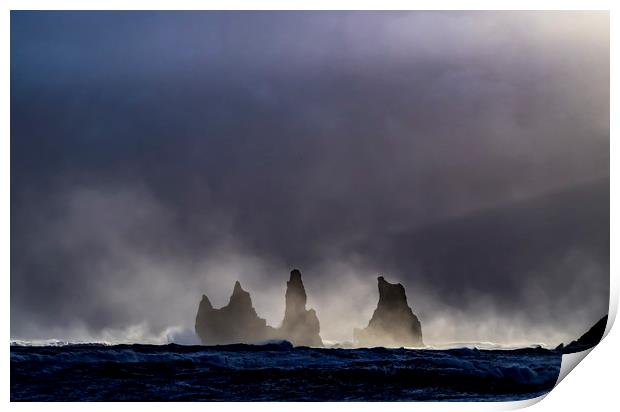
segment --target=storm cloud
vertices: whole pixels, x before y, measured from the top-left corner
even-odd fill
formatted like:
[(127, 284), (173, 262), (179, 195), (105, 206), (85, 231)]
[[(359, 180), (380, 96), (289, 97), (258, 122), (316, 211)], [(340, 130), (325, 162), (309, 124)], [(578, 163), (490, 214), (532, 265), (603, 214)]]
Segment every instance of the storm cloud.
[(428, 344), (456, 341), (492, 341), (502, 343), (557, 343), (574, 339), (607, 312), (609, 293), (609, 14), (599, 12), (11, 12), (11, 339), (162, 340), (191, 328), (202, 292), (217, 306), (225, 303), (237, 278), (251, 293), (258, 313), (276, 327), (283, 315), (285, 282), (292, 267), (301, 269), (310, 305), (317, 310), (324, 340), (351, 340), (353, 327), (365, 326), (377, 302), (376, 276), (404, 283)]

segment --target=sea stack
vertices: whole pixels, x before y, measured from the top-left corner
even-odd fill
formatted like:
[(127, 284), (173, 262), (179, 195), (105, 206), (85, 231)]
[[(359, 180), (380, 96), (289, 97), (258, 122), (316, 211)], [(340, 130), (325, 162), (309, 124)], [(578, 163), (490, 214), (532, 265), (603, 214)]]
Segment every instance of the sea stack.
[(251, 298), (249, 293), (241, 288), (241, 284), (237, 281), (234, 286), (233, 292), (227, 305), (219, 309), (213, 308), (207, 296), (203, 294), (196, 317), (195, 328), (196, 333), (204, 344), (210, 345), (238, 343), (252, 343), (274, 338), (274, 329), (266, 324), (265, 319), (260, 318), (253, 307)]
[(241, 285), (237, 280), (229, 304), (219, 309), (214, 309), (207, 296), (203, 295), (198, 310), (195, 323), (195, 331), (203, 344), (208, 345), (243, 343), (249, 344), (263, 342), (267, 340), (280, 339), (286, 340), (297, 346), (323, 346), (319, 333), (320, 325), (316, 313), (313, 309), (306, 310), (307, 295), (301, 277), (301, 272), (295, 268), (290, 274), (285, 296), (285, 313), (281, 327), (276, 329), (266, 324), (266, 320), (259, 317), (252, 305), (252, 301), (249, 293), (242, 289)]
[(383, 276), (378, 277), (379, 301), (366, 329), (354, 329), (354, 341), (357, 346), (366, 347), (382, 346), (387, 347), (423, 347), (421, 325), (417, 317), (409, 306), (403, 284), (392, 284), (386, 281)]
[(287, 288), (285, 296), (285, 313), (283, 321), (278, 333), (282, 338), (287, 340), (297, 346), (322, 346), (322, 341), (319, 334), (320, 330), (320, 325), (316, 313), (313, 309), (306, 310), (306, 305), (307, 297), (301, 277), (301, 272), (295, 268), (290, 274), (290, 279), (287, 283)]

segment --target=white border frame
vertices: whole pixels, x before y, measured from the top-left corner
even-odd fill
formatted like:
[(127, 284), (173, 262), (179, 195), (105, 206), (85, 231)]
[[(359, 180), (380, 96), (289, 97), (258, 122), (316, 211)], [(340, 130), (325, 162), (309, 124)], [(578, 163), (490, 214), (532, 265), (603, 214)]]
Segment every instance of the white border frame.
[[(467, 1), (448, 0), (440, 1), (411, 1), (395, 0), (373, 1), (366, 0), (352, 1), (281, 1), (267, 0), (259, 2), (248, 0), (233, 0), (225, 2), (180, 0), (172, 1), (153, 0), (149, 1), (90, 0), (86, 2), (75, 0), (61, 0), (53, 1), (30, 0), (18, 1), (8, 0), (3, 3), (2, 26), (0, 46), (5, 62), (0, 67), (5, 91), (1, 103), (0, 117), (3, 133), (0, 168), (1, 197), (2, 252), (3, 260), (5, 305), (1, 319), (7, 347), (10, 341), (10, 96), (10, 23), (10, 10), (54, 10), (58, 9), (97, 10), (197, 10), (202, 9), (225, 10), (261, 9), (320, 10), (381, 10), (406, 10), (410, 9), (429, 10), (610, 10), (611, 44), (611, 74), (617, 67), (617, 19), (611, 1), (579, 1), (575, 0), (553, 1)], [(616, 394), (615, 373), (619, 365), (617, 351), (619, 339), (617, 331), (609, 332), (616, 316), (618, 300), (618, 263), (614, 252), (618, 251), (618, 221), (614, 212), (618, 210), (619, 200), (618, 188), (614, 178), (617, 174), (614, 164), (620, 157), (618, 146), (611, 137), (616, 135), (616, 123), (611, 115), (610, 133), (611, 177), (610, 277), (611, 287), (609, 318), (605, 340), (588, 355), (589, 361), (582, 365), (547, 396), (548, 400), (535, 406), (540, 410), (567, 408), (597, 408), (615, 404), (618, 398)], [(526, 401), (495, 403), (444, 403), (438, 402), (400, 403), (298, 403), (294, 405), (295, 410), (313, 412), (316, 407), (329, 410), (353, 410), (360, 412), (386, 407), (394, 411), (407, 410), (505, 410), (525, 407), (537, 403), (542, 397)], [(293, 406), (289, 403), (212, 403), (207, 405), (200, 403), (114, 403), (115, 408), (132, 409), (168, 410), (172, 408), (186, 410), (202, 410), (206, 408), (227, 411), (250, 407), (258, 411), (287, 411)], [(30, 410), (42, 408), (53, 411), (82, 410), (84, 403), (11, 403), (9, 408), (17, 410)], [(2, 359), (3, 372), (1, 385), (6, 403), (10, 401), (10, 366), (9, 357), (5, 355)], [(613, 115), (617, 107), (618, 85), (612, 74), (610, 110)], [(111, 407), (106, 403), (90, 403), (87, 408), (102, 411)]]

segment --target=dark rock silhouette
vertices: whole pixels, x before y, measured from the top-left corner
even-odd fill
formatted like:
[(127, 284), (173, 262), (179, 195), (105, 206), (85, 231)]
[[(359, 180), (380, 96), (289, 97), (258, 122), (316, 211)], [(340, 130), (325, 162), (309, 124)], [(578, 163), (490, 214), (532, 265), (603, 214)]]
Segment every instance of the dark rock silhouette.
[(285, 296), (285, 315), (281, 326), (278, 331), (281, 338), (290, 341), (295, 345), (306, 346), (322, 346), (322, 341), (319, 334), (320, 330), (320, 325), (316, 313), (313, 309), (306, 310), (306, 305), (307, 297), (301, 277), (301, 272), (296, 269), (290, 272), (290, 279), (287, 283), (287, 288)]
[(566, 345), (561, 344), (555, 349), (560, 350), (564, 353), (573, 353), (583, 351), (591, 348), (598, 344), (603, 337), (606, 328), (608, 316), (606, 315), (602, 318), (580, 337), (576, 340)]
[(250, 294), (243, 290), (239, 282), (235, 283), (233, 293), (227, 306), (217, 309), (213, 308), (207, 296), (203, 295), (199, 306), (195, 324), (195, 330), (202, 343), (207, 345), (241, 343), (256, 343), (267, 340), (280, 339), (286, 340), (297, 346), (323, 346), (322, 341), (319, 335), (320, 325), (314, 309), (306, 310), (306, 302), (307, 298), (300, 271), (295, 269), (291, 273), (290, 279), (287, 283), (287, 288), (285, 298), (286, 305), (284, 318), (281, 327), (277, 329), (267, 325), (265, 319), (260, 318), (253, 307)]
[(368, 347), (380, 346), (387, 347), (418, 347), (423, 346), (421, 323), (408, 305), (405, 290), (402, 284), (389, 284), (381, 275), (378, 279), (379, 299), (378, 305), (366, 329), (354, 329), (354, 341), (357, 346)]
[(203, 295), (201, 300), (196, 318), (195, 329), (203, 344), (210, 344), (251, 343), (274, 338), (275, 334), (274, 328), (267, 326), (266, 321), (258, 316), (252, 305), (250, 294), (243, 290), (238, 280), (234, 286), (233, 292), (227, 305), (219, 309), (213, 308), (207, 296)]

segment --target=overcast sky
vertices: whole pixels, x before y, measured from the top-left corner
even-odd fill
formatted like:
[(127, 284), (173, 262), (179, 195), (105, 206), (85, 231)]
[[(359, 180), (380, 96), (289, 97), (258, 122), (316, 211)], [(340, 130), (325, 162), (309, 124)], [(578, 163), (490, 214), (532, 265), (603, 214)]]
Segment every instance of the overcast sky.
[(425, 342), (476, 341), (554, 344), (575, 338), (607, 312), (609, 289), (609, 18), (607, 13), (549, 12), (174, 12), (11, 12), (11, 339), (188, 340), (202, 292), (217, 306), (226, 304), (236, 279), (251, 293), (257, 312), (276, 327), (283, 318), (285, 282), (292, 267), (301, 269), (310, 305), (317, 310), (324, 340), (351, 340), (353, 327), (365, 327), (377, 303), (376, 276), (404, 283), (411, 307), (421, 320)]

